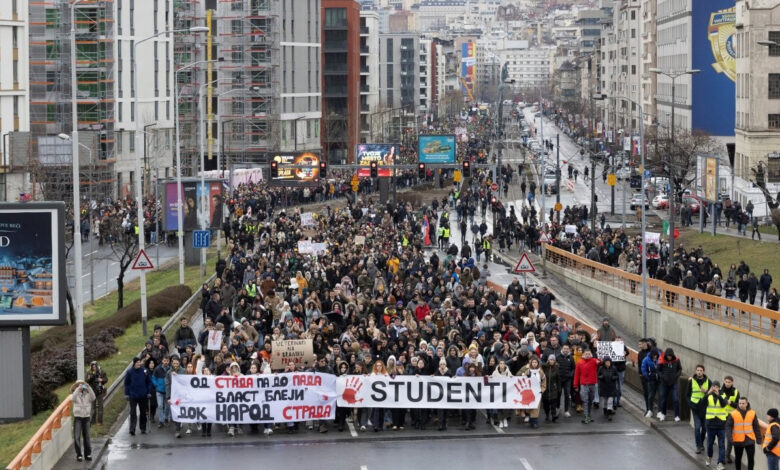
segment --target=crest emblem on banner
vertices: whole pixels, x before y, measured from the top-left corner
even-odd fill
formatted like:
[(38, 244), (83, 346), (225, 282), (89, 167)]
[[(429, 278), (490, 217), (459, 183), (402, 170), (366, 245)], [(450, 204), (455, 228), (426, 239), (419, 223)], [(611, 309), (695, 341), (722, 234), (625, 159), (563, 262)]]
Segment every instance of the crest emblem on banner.
[(708, 29), (708, 37), (715, 62), (712, 65), (717, 72), (725, 74), (731, 81), (735, 82), (736, 77), (735, 44), (735, 8), (721, 10), (711, 13)]

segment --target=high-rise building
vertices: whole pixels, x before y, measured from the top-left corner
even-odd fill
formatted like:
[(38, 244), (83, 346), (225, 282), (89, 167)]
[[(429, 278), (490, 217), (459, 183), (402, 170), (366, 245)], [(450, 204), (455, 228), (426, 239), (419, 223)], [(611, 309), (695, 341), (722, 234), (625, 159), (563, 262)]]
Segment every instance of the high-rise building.
[(364, 143), (372, 142), (373, 138), (372, 118), (379, 108), (379, 48), (378, 14), (374, 11), (361, 10), (360, 15), (360, 49), (361, 63), (360, 86), (360, 141)]
[(353, 0), (322, 0), (322, 139), (323, 157), (332, 163), (352, 163), (354, 156), (354, 148), (359, 141), (360, 119), (360, 86), (362, 73), (368, 74), (367, 56), (361, 56), (360, 43), (361, 21), (359, 4)]
[[(780, 183), (780, 156), (776, 154), (780, 149), (780, 19), (780, 1), (749, 2), (739, 0), (736, 5), (736, 77), (735, 168), (736, 176), (749, 180), (754, 178), (751, 169), (756, 168), (761, 162), (768, 170), (767, 174), (769, 183)], [(777, 45), (759, 44), (759, 41), (771, 41)]]
[(10, 2), (0, 2), (0, 91), (0, 135), (2, 142), (0, 148), (0, 200), (14, 200), (22, 190), (20, 173), (16, 173), (16, 178), (11, 174), (12, 168), (7, 134), (14, 132), (29, 132), (29, 79), (28, 70), (29, 56), (28, 41), (27, 0)]

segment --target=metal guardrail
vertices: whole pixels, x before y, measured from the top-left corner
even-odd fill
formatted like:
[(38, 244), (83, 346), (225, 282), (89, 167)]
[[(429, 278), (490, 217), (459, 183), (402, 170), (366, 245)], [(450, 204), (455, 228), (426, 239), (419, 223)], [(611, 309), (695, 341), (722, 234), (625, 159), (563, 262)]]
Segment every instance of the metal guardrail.
[[(718, 324), (724, 327), (769, 341), (780, 344), (780, 328), (776, 325), (780, 319), (780, 313), (762, 307), (720, 297), (668, 284), (660, 280), (647, 278), (647, 295), (649, 300), (657, 302), (664, 309)], [(590, 260), (553, 246), (547, 245), (545, 251), (547, 261), (576, 272), (583, 276), (634, 295), (641, 295), (641, 276)]]
[[(169, 319), (162, 327), (163, 329), (163, 333), (167, 333), (171, 328), (186, 312), (201, 295), (199, 288), (190, 298), (185, 301), (182, 305)], [(108, 388), (104, 400), (104, 407), (107, 406), (117, 389), (123, 386), (125, 376), (132, 366), (132, 360), (126, 368)], [(210, 284), (214, 281), (216, 274), (213, 274), (205, 281)], [(143, 348), (139, 351), (139, 355), (143, 353), (144, 349)]]
[[(63, 419), (71, 414), (71, 398), (69, 394), (52, 413), (19, 453), (6, 468), (10, 470), (19, 470), (31, 466), (34, 454), (41, 453), (43, 442), (51, 440), (54, 433), (60, 430)], [(201, 295), (199, 288), (169, 319), (163, 326), (163, 332), (167, 332), (187, 311)], [(118, 389), (123, 387), (125, 375), (132, 366), (132, 361), (126, 368), (111, 384), (107, 390), (104, 402), (104, 407), (108, 405)], [(206, 282), (211, 283), (217, 275), (213, 273)], [(143, 352), (143, 348), (139, 353)]]
[(19, 470), (32, 465), (32, 459), (34, 454), (41, 452), (44, 441), (50, 441), (54, 432), (61, 428), (63, 419), (67, 418), (71, 413), (71, 397), (69, 394), (52, 413), (34, 435), (12, 461), (5, 467), (9, 470)]

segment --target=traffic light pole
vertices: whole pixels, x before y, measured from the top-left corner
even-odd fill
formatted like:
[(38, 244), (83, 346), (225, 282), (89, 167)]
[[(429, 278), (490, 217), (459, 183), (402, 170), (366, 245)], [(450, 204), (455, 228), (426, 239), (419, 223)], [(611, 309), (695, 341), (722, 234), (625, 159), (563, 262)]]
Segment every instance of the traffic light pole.
[(560, 187), (561, 179), (560, 158), (560, 143), (559, 134), (556, 134), (556, 204), (560, 203)]

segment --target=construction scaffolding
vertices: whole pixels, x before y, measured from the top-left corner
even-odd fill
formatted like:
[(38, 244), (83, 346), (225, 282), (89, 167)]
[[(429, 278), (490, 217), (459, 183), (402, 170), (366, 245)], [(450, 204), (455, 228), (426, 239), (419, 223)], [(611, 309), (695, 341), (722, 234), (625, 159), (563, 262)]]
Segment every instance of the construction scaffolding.
[[(72, 156), (66, 145), (59, 145), (55, 140), (60, 133), (68, 134), (72, 132), (71, 68), (74, 62), (70, 52), (71, 6), (69, 0), (46, 0), (29, 3), (30, 65), (30, 133), (18, 136), (18, 148), (26, 154), (12, 157), (18, 170), (27, 171), (32, 175), (32, 193), (34, 198), (53, 200), (68, 200), (72, 190), (70, 171)], [(82, 194), (86, 200), (92, 196), (114, 194), (115, 178), (113, 164), (115, 159), (114, 148), (114, 33), (113, 0), (88, 0), (75, 5), (75, 22), (77, 95), (76, 99), (79, 142), (89, 150), (81, 148), (80, 159)]]
[(278, 118), (279, 74), (278, 69), (281, 59), (279, 51), (279, 2), (275, 0), (220, 0), (217, 5), (216, 17), (217, 31), (215, 35), (217, 55), (221, 60), (217, 65), (217, 109), (222, 125), (213, 135), (219, 135), (222, 169), (228, 168), (230, 163), (267, 162), (268, 152), (279, 148), (280, 127)]

